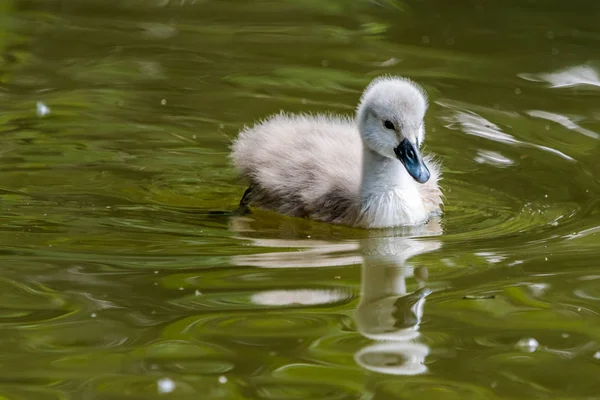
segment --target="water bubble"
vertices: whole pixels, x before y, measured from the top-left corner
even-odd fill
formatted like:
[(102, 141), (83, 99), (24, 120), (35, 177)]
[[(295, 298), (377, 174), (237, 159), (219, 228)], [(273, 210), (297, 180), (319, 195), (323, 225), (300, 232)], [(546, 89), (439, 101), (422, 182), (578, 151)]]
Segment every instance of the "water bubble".
[(600, 360), (600, 351), (597, 351), (593, 356), (594, 359)]
[(50, 114), (51, 111), (49, 107), (47, 106), (42, 102), (37, 102), (36, 105), (36, 112), (39, 117), (42, 117), (47, 115)]
[(202, 294), (200, 290), (195, 290), (195, 296), (200, 296)]
[(519, 340), (516, 345), (521, 351), (531, 353), (537, 350), (539, 344), (537, 340), (533, 338), (525, 338), (520, 340)]
[(168, 378), (162, 378), (157, 382), (158, 386), (158, 389), (159, 393), (168, 393), (172, 392), (175, 388), (175, 382), (172, 380)]
[(161, 101), (161, 105), (163, 105), (163, 106), (167, 104), (167, 100), (163, 98)]
[(91, 318), (94, 318), (98, 315), (96, 313), (91, 313)]
[(218, 378), (219, 383), (223, 384), (227, 383), (228, 380), (226, 376), (222, 375)]
[(521, 90), (520, 88), (516, 88), (514, 91), (515, 94), (517, 95), (521, 94)]

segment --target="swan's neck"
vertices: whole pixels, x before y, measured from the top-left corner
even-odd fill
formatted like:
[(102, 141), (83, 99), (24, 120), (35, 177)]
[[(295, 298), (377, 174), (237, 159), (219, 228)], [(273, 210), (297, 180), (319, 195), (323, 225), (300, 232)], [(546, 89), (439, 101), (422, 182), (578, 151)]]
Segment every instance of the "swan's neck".
[(406, 225), (417, 225), (426, 222), (427, 215), (418, 185), (408, 173), (400, 161), (379, 155), (365, 145), (363, 153), (363, 165), (361, 189), (361, 209), (359, 218), (356, 225), (363, 227), (388, 227)]

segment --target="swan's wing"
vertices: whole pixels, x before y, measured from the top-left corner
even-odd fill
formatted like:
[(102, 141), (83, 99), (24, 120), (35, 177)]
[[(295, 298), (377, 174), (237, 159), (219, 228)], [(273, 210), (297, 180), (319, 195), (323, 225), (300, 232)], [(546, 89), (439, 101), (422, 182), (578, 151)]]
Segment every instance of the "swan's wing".
[(245, 198), (252, 204), (294, 216), (304, 216), (325, 221), (340, 222), (356, 209), (358, 205), (362, 158), (362, 143), (354, 121), (347, 118), (322, 115), (312, 116), (278, 114), (242, 131), (233, 145), (232, 152), (233, 163), (240, 173), (250, 181), (252, 189)]

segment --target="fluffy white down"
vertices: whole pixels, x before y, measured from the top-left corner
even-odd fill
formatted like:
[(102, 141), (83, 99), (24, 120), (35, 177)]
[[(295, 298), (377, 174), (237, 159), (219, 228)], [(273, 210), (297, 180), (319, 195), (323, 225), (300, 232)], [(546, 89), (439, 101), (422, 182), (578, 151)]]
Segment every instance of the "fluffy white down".
[[(397, 146), (399, 138), (379, 128), (380, 121), (359, 123), (353, 118), (329, 115), (297, 115), (280, 113), (242, 130), (233, 145), (231, 157), (235, 168), (251, 183), (247, 199), (249, 205), (273, 210), (288, 215), (367, 228), (378, 228), (405, 225), (416, 225), (425, 222), (431, 213), (438, 211), (441, 203), (441, 193), (438, 186), (439, 168), (429, 157), (423, 157), (432, 175), (426, 184), (419, 184), (413, 180), (393, 154), (393, 146)], [(411, 140), (422, 143), (424, 135), (422, 119), (427, 104), (424, 96), (412, 101), (422, 93), (405, 80), (380, 78), (368, 87), (361, 100), (370, 99), (369, 90), (383, 93), (390, 92), (392, 100), (372, 99), (366, 107), (372, 106), (377, 113), (389, 111), (398, 125), (405, 126)], [(378, 149), (373, 148), (371, 137), (376, 138)], [(381, 108), (392, 104), (401, 110)], [(358, 111), (365, 110), (365, 104), (361, 104)]]
[(244, 129), (233, 146), (234, 164), (243, 174), (276, 191), (284, 191), (293, 190), (309, 200), (322, 194), (335, 184), (341, 184), (358, 194), (360, 180), (352, 177), (361, 177), (361, 163), (356, 161), (362, 158), (362, 143), (354, 121), (348, 118), (323, 115), (309, 116), (282, 113), (272, 116), (251, 128)]

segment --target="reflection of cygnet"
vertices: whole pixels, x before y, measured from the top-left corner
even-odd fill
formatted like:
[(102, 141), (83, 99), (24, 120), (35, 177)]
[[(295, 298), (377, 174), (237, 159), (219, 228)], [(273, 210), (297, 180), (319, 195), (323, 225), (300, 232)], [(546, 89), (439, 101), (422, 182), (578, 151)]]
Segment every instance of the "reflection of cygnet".
[[(230, 219), (230, 230), (236, 233), (235, 238), (249, 241), (253, 247), (270, 249), (265, 252), (251, 254), (235, 255), (230, 258), (233, 265), (266, 268), (296, 268), (329, 267), (358, 264), (363, 263), (359, 253), (359, 244), (355, 241), (332, 241), (308, 239), (310, 230), (291, 236), (298, 236), (291, 238), (285, 238), (285, 234), (282, 232), (279, 238), (255, 237), (251, 234), (261, 229), (261, 224), (254, 225), (254, 218), (242, 216), (235, 216)], [(302, 226), (286, 221), (275, 221), (269, 228), (281, 231), (302, 231)], [(277, 248), (283, 251), (272, 251)]]
[(330, 304), (338, 303), (349, 299), (353, 296), (351, 290), (343, 288), (337, 289), (294, 289), (268, 290), (255, 293), (251, 297), (251, 301), (256, 304), (266, 306), (308, 306)]
[(414, 276), (413, 268), (405, 265), (407, 260), (416, 255), (436, 250), (442, 245), (439, 241), (424, 241), (402, 237), (390, 237), (388, 238), (371, 238), (363, 244), (364, 263), (362, 268), (361, 299), (355, 313), (355, 318), (358, 330), (363, 336), (379, 342), (359, 350), (355, 355), (356, 362), (364, 368), (377, 372), (398, 375), (413, 375), (425, 372), (424, 360), (429, 351), (428, 347), (415, 341), (419, 334), (418, 330), (423, 313), (425, 298), (431, 291), (423, 286), (411, 294), (407, 294), (406, 279)]
[(355, 354), (355, 361), (362, 367), (371, 371), (391, 375), (418, 375), (426, 372), (428, 368), (424, 365), (424, 361), (429, 352), (429, 348), (425, 345), (414, 342), (381, 342), (363, 348)]
[[(264, 268), (310, 268), (329, 267), (358, 264), (362, 262), (359, 252), (359, 245), (355, 241), (349, 242), (333, 242), (309, 239), (292, 239), (252, 238), (241, 235), (237, 238), (249, 240), (254, 247), (271, 249), (269, 251), (255, 254), (235, 255), (231, 257), (231, 263), (234, 265)], [(259, 291), (253, 294), (250, 299), (253, 304), (272, 307), (296, 307), (343, 303), (353, 298), (353, 288), (342, 286), (323, 288), (312, 288), (276, 289)], [(231, 221), (231, 230), (237, 233), (252, 232), (251, 221), (244, 217), (234, 217)], [(273, 251), (273, 249), (287, 250), (292, 249), (296, 251)]]
[(232, 256), (231, 260), (234, 265), (258, 267), (263, 268), (297, 268), (330, 267), (357, 264), (361, 264), (361, 257), (356, 254), (358, 250), (358, 245), (353, 242), (344, 242), (340, 243), (312, 240), (307, 239), (301, 240), (269, 239), (252, 239), (253, 246), (269, 248), (290, 249), (294, 249), (297, 251), (271, 251), (257, 254), (239, 255)]
[[(356, 351), (355, 358), (356, 363), (368, 370), (395, 375), (415, 375), (427, 371), (424, 362), (429, 350), (427, 346), (415, 341), (419, 334), (418, 330), (422, 315), (425, 298), (429, 293), (429, 289), (422, 287), (408, 295), (405, 280), (419, 274), (406, 262), (412, 257), (438, 249), (442, 244), (434, 240), (419, 240), (397, 235), (421, 235), (434, 236), (440, 234), (442, 230), (438, 220), (433, 219), (427, 224), (417, 228), (371, 231), (369, 238), (359, 241), (349, 240), (340, 242), (306, 239), (310, 231), (298, 223), (282, 226), (269, 227), (282, 229), (282, 237), (289, 233), (290, 239), (260, 237), (253, 237), (259, 228), (253, 226), (253, 219), (246, 217), (234, 217), (230, 229), (237, 233), (239, 239), (249, 240), (253, 246), (269, 248), (271, 251), (232, 256), (231, 261), (234, 265), (268, 268), (315, 268), (357, 264), (362, 262), (361, 299), (354, 314), (359, 333), (377, 342)], [(348, 302), (353, 296), (351, 287), (341, 286), (321, 288), (272, 289), (254, 293), (250, 300), (255, 304), (270, 307), (300, 307)], [(277, 248), (286, 251), (272, 251)]]

